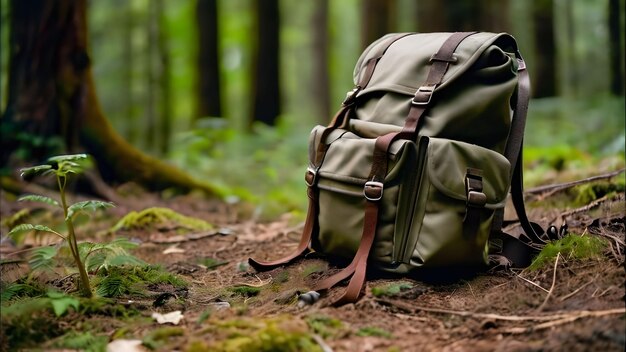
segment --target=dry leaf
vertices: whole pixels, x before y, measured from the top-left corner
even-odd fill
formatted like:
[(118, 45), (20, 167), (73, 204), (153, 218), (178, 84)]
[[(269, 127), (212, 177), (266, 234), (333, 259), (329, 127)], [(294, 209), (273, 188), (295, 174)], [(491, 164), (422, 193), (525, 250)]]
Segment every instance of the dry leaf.
[(156, 312), (152, 313), (152, 318), (156, 319), (156, 320), (159, 324), (163, 324), (170, 323), (176, 325), (180, 324), (179, 323), (183, 318), (184, 317), (181, 311), (173, 311), (173, 312), (162, 314)]

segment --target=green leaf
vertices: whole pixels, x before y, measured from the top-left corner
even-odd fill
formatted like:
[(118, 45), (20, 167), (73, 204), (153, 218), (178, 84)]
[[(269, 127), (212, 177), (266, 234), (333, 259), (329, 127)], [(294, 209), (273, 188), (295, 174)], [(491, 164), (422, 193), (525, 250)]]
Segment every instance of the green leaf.
[(24, 179), (28, 179), (33, 177), (42, 175), (54, 172), (51, 165), (40, 165), (31, 167), (27, 168), (24, 168), (20, 169), (20, 176)]
[(65, 313), (71, 306), (76, 310), (78, 310), (80, 304), (79, 300), (75, 298), (56, 291), (48, 291), (48, 297), (50, 298), (53, 309), (57, 317), (59, 317)]
[(45, 196), (37, 195), (27, 195), (19, 198), (18, 201), (31, 201), (43, 203), (56, 206), (59, 206), (59, 203), (55, 200), (51, 198)]
[(88, 154), (77, 154), (63, 155), (51, 157), (46, 160), (51, 163), (72, 162), (85, 160), (89, 158)]
[(70, 219), (75, 213), (89, 211), (95, 211), (99, 209), (105, 209), (115, 207), (114, 203), (101, 201), (91, 200), (87, 200), (89, 201), (84, 201), (73, 204), (68, 209), (66, 220)]
[(59, 233), (46, 226), (42, 225), (25, 224), (21, 224), (19, 225), (14, 227), (7, 235), (8, 236), (14, 236), (21, 233), (30, 231), (34, 231), (47, 232), (59, 235)]
[(44, 247), (38, 248), (32, 251), (29, 261), (30, 266), (32, 271), (45, 270), (52, 270), (54, 267), (54, 258), (58, 252), (58, 248), (54, 246), (48, 246)]

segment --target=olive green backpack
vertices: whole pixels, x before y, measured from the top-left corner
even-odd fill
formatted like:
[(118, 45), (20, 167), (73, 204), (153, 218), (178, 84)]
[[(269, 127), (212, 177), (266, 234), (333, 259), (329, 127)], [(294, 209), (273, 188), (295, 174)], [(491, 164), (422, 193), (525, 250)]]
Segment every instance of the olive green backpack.
[[(541, 245), (544, 232), (539, 226), (528, 221), (522, 197), (521, 155), (523, 134), (529, 97), (529, 77), (514, 38), (506, 33), (459, 32), (455, 33), (407, 33), (386, 35), (369, 46), (359, 58), (354, 73), (355, 85), (328, 127), (316, 126), (311, 133), (309, 145), (309, 166), (304, 177), (308, 187), (309, 207), (303, 235), (296, 252), (285, 258), (271, 262), (249, 261), (256, 270), (267, 270), (289, 262), (312, 250), (333, 257), (346, 258), (352, 262), (344, 269), (321, 282), (316, 289), (325, 290), (350, 277), (348, 287), (337, 303), (356, 302), (364, 284), (367, 266), (386, 272), (408, 274), (428, 268), (450, 270), (488, 265), (489, 255), (499, 256), (508, 264), (519, 267), (528, 265), (533, 252)], [(524, 234), (513, 236), (501, 232), (504, 208), (510, 192)]]

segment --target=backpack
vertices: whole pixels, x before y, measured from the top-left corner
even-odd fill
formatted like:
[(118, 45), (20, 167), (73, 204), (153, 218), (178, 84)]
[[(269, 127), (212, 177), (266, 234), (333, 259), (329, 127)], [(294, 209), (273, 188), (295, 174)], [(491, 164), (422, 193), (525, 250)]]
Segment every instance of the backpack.
[[(346, 268), (320, 282), (314, 290), (323, 291), (351, 277), (347, 289), (335, 303), (339, 305), (357, 300), (364, 285), (367, 266), (383, 272), (407, 275), (427, 269), (436, 269), (443, 273), (460, 268), (486, 267), (490, 259), (516, 267), (526, 267), (535, 253), (545, 242), (543, 229), (527, 219), (522, 192), (522, 143), (529, 98), (529, 76), (514, 38), (507, 33), (459, 32), (455, 33), (403, 33), (386, 35), (368, 46), (358, 60), (354, 73), (355, 87), (348, 94), (328, 127), (318, 126), (311, 131), (309, 143), (309, 164), (305, 175), (309, 205), (302, 237), (296, 251), (285, 258), (268, 262), (249, 259), (250, 265), (258, 271), (267, 270), (288, 263), (312, 250), (334, 258), (344, 258), (351, 261)], [(504, 209), (509, 192), (523, 231), (515, 235), (502, 233)], [(549, 240), (558, 237), (557, 228), (550, 227)]]

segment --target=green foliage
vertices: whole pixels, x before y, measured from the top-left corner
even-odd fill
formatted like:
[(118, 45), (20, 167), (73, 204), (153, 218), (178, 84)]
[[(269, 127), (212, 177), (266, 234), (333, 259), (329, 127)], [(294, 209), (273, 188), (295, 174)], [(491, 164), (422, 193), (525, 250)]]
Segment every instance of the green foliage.
[(27, 195), (19, 198), (18, 201), (29, 201), (38, 202), (50, 205), (57, 206), (58, 208), (59, 204), (58, 201), (48, 197), (39, 195)]
[(566, 259), (591, 259), (599, 257), (606, 246), (606, 241), (599, 237), (590, 235), (582, 236), (575, 234), (569, 234), (561, 239), (548, 243), (535, 258), (529, 267), (529, 270), (536, 270), (541, 268), (547, 264), (553, 262), (559, 253)]
[(185, 332), (185, 329), (181, 327), (163, 327), (150, 331), (142, 340), (142, 344), (152, 350), (158, 349), (164, 345), (170, 337), (184, 336)]
[(125, 265), (136, 266), (143, 266), (147, 264), (126, 251), (137, 247), (137, 244), (124, 238), (117, 238), (108, 243), (99, 243), (83, 242), (78, 245), (81, 256), (85, 262), (86, 268), (89, 272), (96, 272), (102, 268), (106, 270), (112, 267), (120, 267)]
[(198, 262), (199, 264), (204, 266), (208, 270), (212, 270), (220, 266), (222, 266), (228, 264), (228, 261), (224, 261), (217, 259), (208, 257), (206, 258), (201, 258)]
[(372, 287), (371, 291), (375, 297), (392, 296), (396, 295), (402, 291), (410, 289), (413, 287), (413, 284), (406, 282), (399, 282), (395, 283), (391, 283), (386, 285), (376, 287)]
[(238, 319), (218, 322), (212, 326), (212, 341), (217, 334), (227, 337), (209, 346), (196, 344), (193, 350), (207, 350), (219, 352), (260, 352), (321, 351), (321, 347), (312, 339), (305, 326), (289, 318), (283, 317), (276, 317), (265, 319)]
[(60, 249), (68, 249), (79, 273), (80, 287), (82, 294), (87, 297), (91, 297), (92, 293), (88, 276), (84, 263), (84, 259), (81, 255), (72, 219), (72, 215), (78, 211), (93, 210), (112, 207), (112, 204), (98, 201), (91, 201), (81, 202), (71, 205), (67, 204), (65, 192), (69, 176), (75, 174), (79, 174), (91, 165), (90, 158), (87, 154), (75, 154), (50, 157), (45, 164), (21, 169), (21, 176), (26, 180), (39, 176), (55, 175), (61, 199), (60, 203), (48, 197), (37, 195), (27, 195), (20, 200), (36, 201), (62, 208), (65, 215), (65, 223), (68, 234), (64, 236), (48, 227), (41, 225), (23, 224), (17, 226), (10, 231), (9, 236), (29, 231), (40, 231), (52, 233), (63, 239), (64, 246), (39, 248), (32, 252), (30, 262), (32, 271), (53, 268), (54, 260), (58, 253), (64, 253)]
[(33, 272), (50, 271), (54, 270), (55, 264), (55, 257), (57, 256), (59, 247), (54, 246), (47, 246), (34, 249), (31, 253), (29, 261), (30, 267)]
[(144, 296), (147, 288), (152, 285), (162, 285), (167, 284), (171, 285), (175, 288), (185, 288), (189, 284), (181, 278), (173, 274), (166, 271), (159, 266), (148, 265), (140, 267), (139, 266), (123, 267), (111, 267), (106, 270), (100, 270), (94, 280), (94, 284), (97, 294), (102, 297), (118, 297), (124, 295), (133, 295)]
[(111, 208), (115, 206), (112, 202), (108, 202), (93, 200), (87, 200), (89, 201), (84, 201), (73, 204), (68, 207), (66, 219), (71, 219), (73, 215), (79, 212), (94, 212), (100, 209), (106, 209)]
[(53, 347), (57, 348), (75, 350), (90, 352), (96, 352), (105, 351), (108, 343), (108, 337), (105, 335), (95, 335), (90, 332), (84, 332), (70, 331), (57, 339), (52, 345)]
[(577, 193), (574, 202), (575, 205), (581, 206), (586, 205), (596, 200), (605, 196), (625, 191), (624, 177), (618, 177), (616, 182), (598, 182), (579, 186), (575, 189)]
[(119, 220), (117, 224), (112, 227), (111, 231), (145, 229), (162, 227), (181, 228), (193, 231), (199, 231), (210, 230), (214, 228), (210, 223), (200, 219), (186, 216), (176, 212), (168, 208), (156, 207), (151, 207), (138, 212), (132, 211)]
[(389, 339), (393, 338), (393, 335), (389, 332), (383, 329), (375, 327), (371, 327), (367, 326), (359, 329), (356, 333), (357, 336), (366, 336), (381, 337)]
[(0, 303), (4, 303), (9, 301), (13, 299), (25, 297), (35, 297), (40, 296), (46, 293), (46, 289), (37, 285), (34, 283), (27, 282), (24, 280), (19, 280), (18, 282), (2, 285), (0, 292)]
[(65, 237), (48, 227), (43, 225), (22, 224), (15, 227), (6, 235), (10, 237), (17, 236), (26, 232), (30, 232), (34, 231), (41, 232), (46, 232), (54, 234), (59, 236), (65, 239)]
[(60, 325), (60, 321), (53, 313), (50, 298), (46, 297), (39, 297), (37, 298), (27, 298), (16, 301), (9, 305), (3, 305), (0, 310), (0, 328), (2, 332), (0, 335), (7, 339), (6, 343), (14, 350), (19, 350), (22, 348), (36, 346), (37, 344), (62, 334), (63, 330)]
[(305, 266), (302, 270), (302, 275), (303, 277), (307, 277), (313, 274), (314, 273), (319, 273), (323, 272), (328, 269), (327, 268), (327, 264), (323, 264), (316, 263)]
[(235, 203), (241, 200), (257, 205), (256, 213), (268, 218), (290, 211), (302, 213), (306, 207), (306, 187), (302, 178), (307, 162), (307, 142), (310, 126), (292, 125), (282, 122), (274, 128), (262, 125), (254, 125), (254, 134), (243, 134), (224, 124), (195, 130), (183, 135), (172, 152), (171, 159), (173, 163), (199, 177), (211, 176), (211, 180), (225, 197), (227, 201)]
[(79, 300), (73, 297), (67, 295), (63, 293), (54, 291), (49, 291), (47, 294), (51, 304), (54, 312), (57, 317), (61, 316), (67, 312), (70, 307), (72, 307), (76, 310), (78, 310), (80, 304)]
[(326, 339), (331, 338), (337, 337), (345, 332), (345, 327), (342, 321), (338, 319), (322, 315), (315, 314), (307, 317), (306, 321), (310, 329), (316, 334)]

